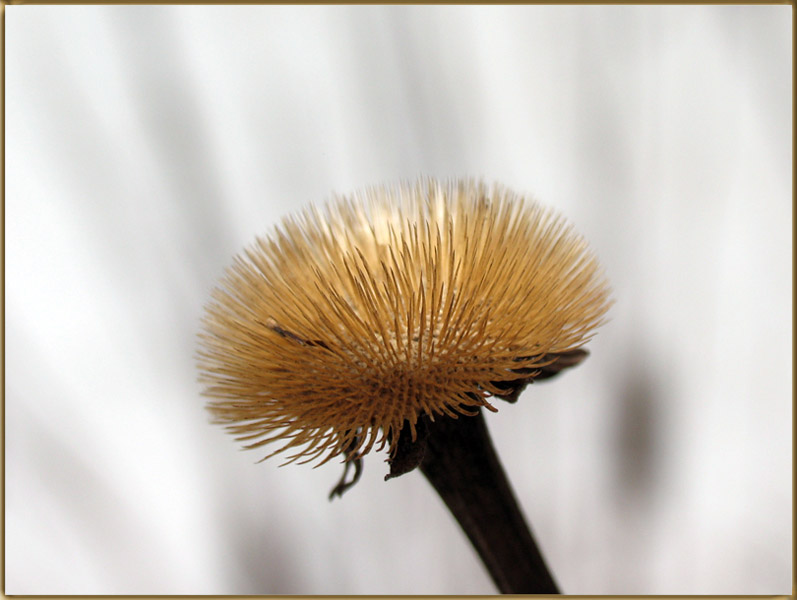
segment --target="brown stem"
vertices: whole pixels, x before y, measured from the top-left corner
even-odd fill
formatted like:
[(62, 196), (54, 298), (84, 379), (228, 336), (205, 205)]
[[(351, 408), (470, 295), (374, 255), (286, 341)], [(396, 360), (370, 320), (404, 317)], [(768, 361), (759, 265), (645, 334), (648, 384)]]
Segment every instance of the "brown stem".
[(491, 441), (481, 410), (476, 416), (465, 416), (455, 419), (442, 417), (427, 423), (428, 437), (420, 469), (439, 494), (455, 517), (477, 551), (501, 593), (510, 594), (558, 594), (559, 590), (552, 577), (525, 521)]

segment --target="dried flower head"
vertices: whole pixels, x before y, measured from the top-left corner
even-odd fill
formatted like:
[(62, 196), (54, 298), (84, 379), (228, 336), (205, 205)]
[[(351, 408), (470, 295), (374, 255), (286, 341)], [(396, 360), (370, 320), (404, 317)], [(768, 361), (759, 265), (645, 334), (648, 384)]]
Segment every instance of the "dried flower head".
[(392, 453), (405, 422), (413, 436), (420, 416), (470, 414), (481, 405), (493, 410), (488, 398), (507, 394), (507, 382), (530, 379), (557, 355), (574, 351), (588, 341), (608, 308), (608, 287), (586, 243), (562, 218), (502, 187), (469, 180), (441, 183), (426, 179), (413, 184), (375, 188), (287, 217), (271, 236), (259, 239), (230, 266), (206, 311), (199, 355), (201, 377), (213, 416), (253, 449), (275, 440), (283, 443), (272, 454), (291, 449), (290, 461), (328, 460), (336, 455), (359, 456), (388, 444)]

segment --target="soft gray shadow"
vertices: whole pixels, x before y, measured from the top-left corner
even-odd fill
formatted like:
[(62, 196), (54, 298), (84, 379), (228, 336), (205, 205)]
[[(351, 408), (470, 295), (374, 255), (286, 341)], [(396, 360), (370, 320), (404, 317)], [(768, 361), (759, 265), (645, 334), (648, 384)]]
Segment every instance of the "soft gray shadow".
[(660, 387), (653, 373), (644, 361), (644, 353), (639, 353), (643, 358), (630, 365), (626, 372), (625, 381), (621, 383), (621, 391), (614, 418), (614, 464), (616, 468), (616, 479), (617, 501), (624, 509), (649, 503), (657, 489), (662, 474), (663, 456), (664, 417)]
[(235, 533), (231, 537), (233, 553), (236, 557), (242, 576), (232, 594), (263, 595), (288, 595), (309, 593), (307, 588), (302, 586), (303, 577), (298, 567), (300, 563), (291, 554), (296, 545), (288, 538), (289, 532), (284, 531), (277, 523), (267, 528), (248, 521), (238, 520), (231, 526)]

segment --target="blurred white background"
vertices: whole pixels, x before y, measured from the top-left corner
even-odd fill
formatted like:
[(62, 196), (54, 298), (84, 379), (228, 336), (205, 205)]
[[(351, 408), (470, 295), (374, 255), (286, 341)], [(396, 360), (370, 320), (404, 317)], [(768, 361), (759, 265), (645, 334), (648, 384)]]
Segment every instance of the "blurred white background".
[(786, 6), (631, 7), (6, 6), (5, 389), (5, 592), (18, 594), (491, 594), (495, 589), (461, 531), (418, 472), (384, 483), (384, 455), (368, 456), (363, 480), (341, 500), (326, 500), (343, 467), (278, 467), (280, 460), (254, 464), (263, 454), (244, 452), (222, 429), (209, 424), (194, 367), (195, 337), (205, 301), (231, 257), (291, 210), (372, 184), (428, 176), (484, 176), (559, 208), (591, 242), (612, 282), (616, 302), (585, 363), (560, 379), (530, 387), (516, 406), (504, 405), (487, 421), (534, 532), (562, 589), (571, 594), (786, 594), (791, 592), (792, 504), (792, 11)]

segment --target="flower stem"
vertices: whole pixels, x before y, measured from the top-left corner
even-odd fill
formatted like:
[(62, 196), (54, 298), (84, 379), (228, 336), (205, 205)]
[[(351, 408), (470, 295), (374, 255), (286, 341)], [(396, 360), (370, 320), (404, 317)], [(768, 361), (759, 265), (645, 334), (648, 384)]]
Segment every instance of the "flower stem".
[(560, 593), (535, 542), (516, 500), (508, 480), (492, 444), (481, 409), (476, 416), (463, 416), (457, 419), (439, 418), (427, 424), (429, 430), (424, 455), (419, 467), (451, 511), (477, 551), (501, 593), (508, 594), (556, 594)]

